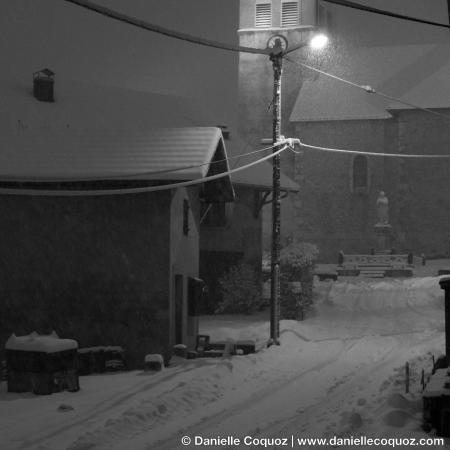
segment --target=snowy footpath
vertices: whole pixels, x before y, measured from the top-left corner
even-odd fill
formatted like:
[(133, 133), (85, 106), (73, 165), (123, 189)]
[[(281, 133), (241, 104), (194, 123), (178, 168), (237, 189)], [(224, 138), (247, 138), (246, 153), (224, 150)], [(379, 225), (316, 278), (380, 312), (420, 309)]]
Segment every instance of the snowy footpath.
[[(338, 444), (332, 440), (321, 446), (296, 441), (303, 438), (399, 438), (416, 439), (416, 448), (443, 448), (439, 445), (417, 446), (420, 439), (433, 437), (421, 431), (421, 394), (420, 378), (422, 367), (427, 375), (431, 372), (432, 358), (444, 351), (444, 295), (435, 276), (400, 280), (358, 280), (316, 283), (316, 312), (304, 322), (281, 321), (281, 346), (263, 348), (269, 331), (267, 319), (260, 316), (203, 318), (200, 332), (210, 334), (213, 339), (255, 339), (261, 350), (256, 354), (222, 359), (174, 360), (171, 366), (158, 373), (134, 372), (81, 377), (81, 392), (37, 396), (30, 394), (7, 394), (5, 382), (0, 384), (0, 448), (10, 450), (26, 449), (41, 450), (135, 449), (228, 448), (359, 448)], [(408, 360), (411, 370), (410, 394), (405, 394), (405, 364)], [(212, 445), (225, 438), (220, 446)]]

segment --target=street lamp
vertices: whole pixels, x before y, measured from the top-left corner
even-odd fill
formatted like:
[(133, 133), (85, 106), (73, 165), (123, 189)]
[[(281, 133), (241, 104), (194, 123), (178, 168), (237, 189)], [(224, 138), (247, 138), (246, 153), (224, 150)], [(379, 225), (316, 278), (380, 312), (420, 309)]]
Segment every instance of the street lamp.
[(309, 45), (312, 49), (316, 50), (320, 50), (324, 48), (327, 45), (328, 41), (328, 37), (324, 34), (317, 34), (310, 40)]
[[(270, 311), (270, 339), (267, 346), (280, 344), (279, 340), (280, 334), (279, 326), (280, 310), (280, 213), (281, 209), (280, 194), (280, 155), (276, 154), (273, 158), (273, 176), (272, 199), (272, 234), (271, 257), (271, 288)], [(296, 50), (309, 45), (313, 49), (317, 50), (323, 48), (327, 45), (328, 39), (324, 34), (317, 34), (307, 43), (303, 43), (288, 50), (288, 41), (284, 36), (280, 35), (272, 36), (267, 43), (267, 47), (272, 64), (274, 73), (273, 94), (273, 123), (272, 134), (273, 152), (276, 153), (284, 143), (281, 140), (281, 87), (282, 65), (283, 56)]]

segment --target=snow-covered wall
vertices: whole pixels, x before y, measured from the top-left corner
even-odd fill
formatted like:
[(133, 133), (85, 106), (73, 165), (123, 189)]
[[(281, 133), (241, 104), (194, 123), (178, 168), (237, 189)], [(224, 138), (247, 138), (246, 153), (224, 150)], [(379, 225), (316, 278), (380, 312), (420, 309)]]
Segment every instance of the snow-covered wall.
[[(170, 251), (170, 274), (169, 283), (171, 303), (171, 344), (185, 344), (191, 349), (195, 348), (195, 343), (198, 332), (198, 317), (189, 314), (189, 292), (188, 288), (189, 278), (198, 277), (199, 273), (199, 203), (198, 199), (199, 195), (197, 187), (177, 189), (171, 201)], [(184, 205), (187, 205), (186, 217), (183, 217)]]

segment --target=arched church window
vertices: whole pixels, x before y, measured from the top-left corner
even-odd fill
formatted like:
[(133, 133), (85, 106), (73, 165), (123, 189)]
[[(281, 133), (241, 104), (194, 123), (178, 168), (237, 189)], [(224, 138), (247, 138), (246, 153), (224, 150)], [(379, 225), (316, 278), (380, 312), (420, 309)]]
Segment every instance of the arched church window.
[(363, 188), (368, 188), (368, 166), (367, 157), (363, 155), (356, 155), (353, 160), (352, 181), (352, 185), (354, 189)]

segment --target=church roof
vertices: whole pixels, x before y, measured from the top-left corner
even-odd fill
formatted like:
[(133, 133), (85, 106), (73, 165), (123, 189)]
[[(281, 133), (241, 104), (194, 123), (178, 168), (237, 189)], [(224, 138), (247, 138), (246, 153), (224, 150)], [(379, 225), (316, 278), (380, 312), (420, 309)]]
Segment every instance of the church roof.
[[(411, 45), (362, 48), (349, 52), (346, 56), (336, 55), (320, 68), (323, 70), (361, 85), (368, 85), (379, 91), (406, 102), (427, 108), (450, 108), (450, 61), (448, 57), (450, 53), (450, 41), (431, 45)], [(410, 108), (401, 103), (385, 99), (321, 74), (310, 78), (304, 82), (290, 116), (292, 122), (307, 121), (373, 119), (385, 119), (391, 117), (389, 110)]]

